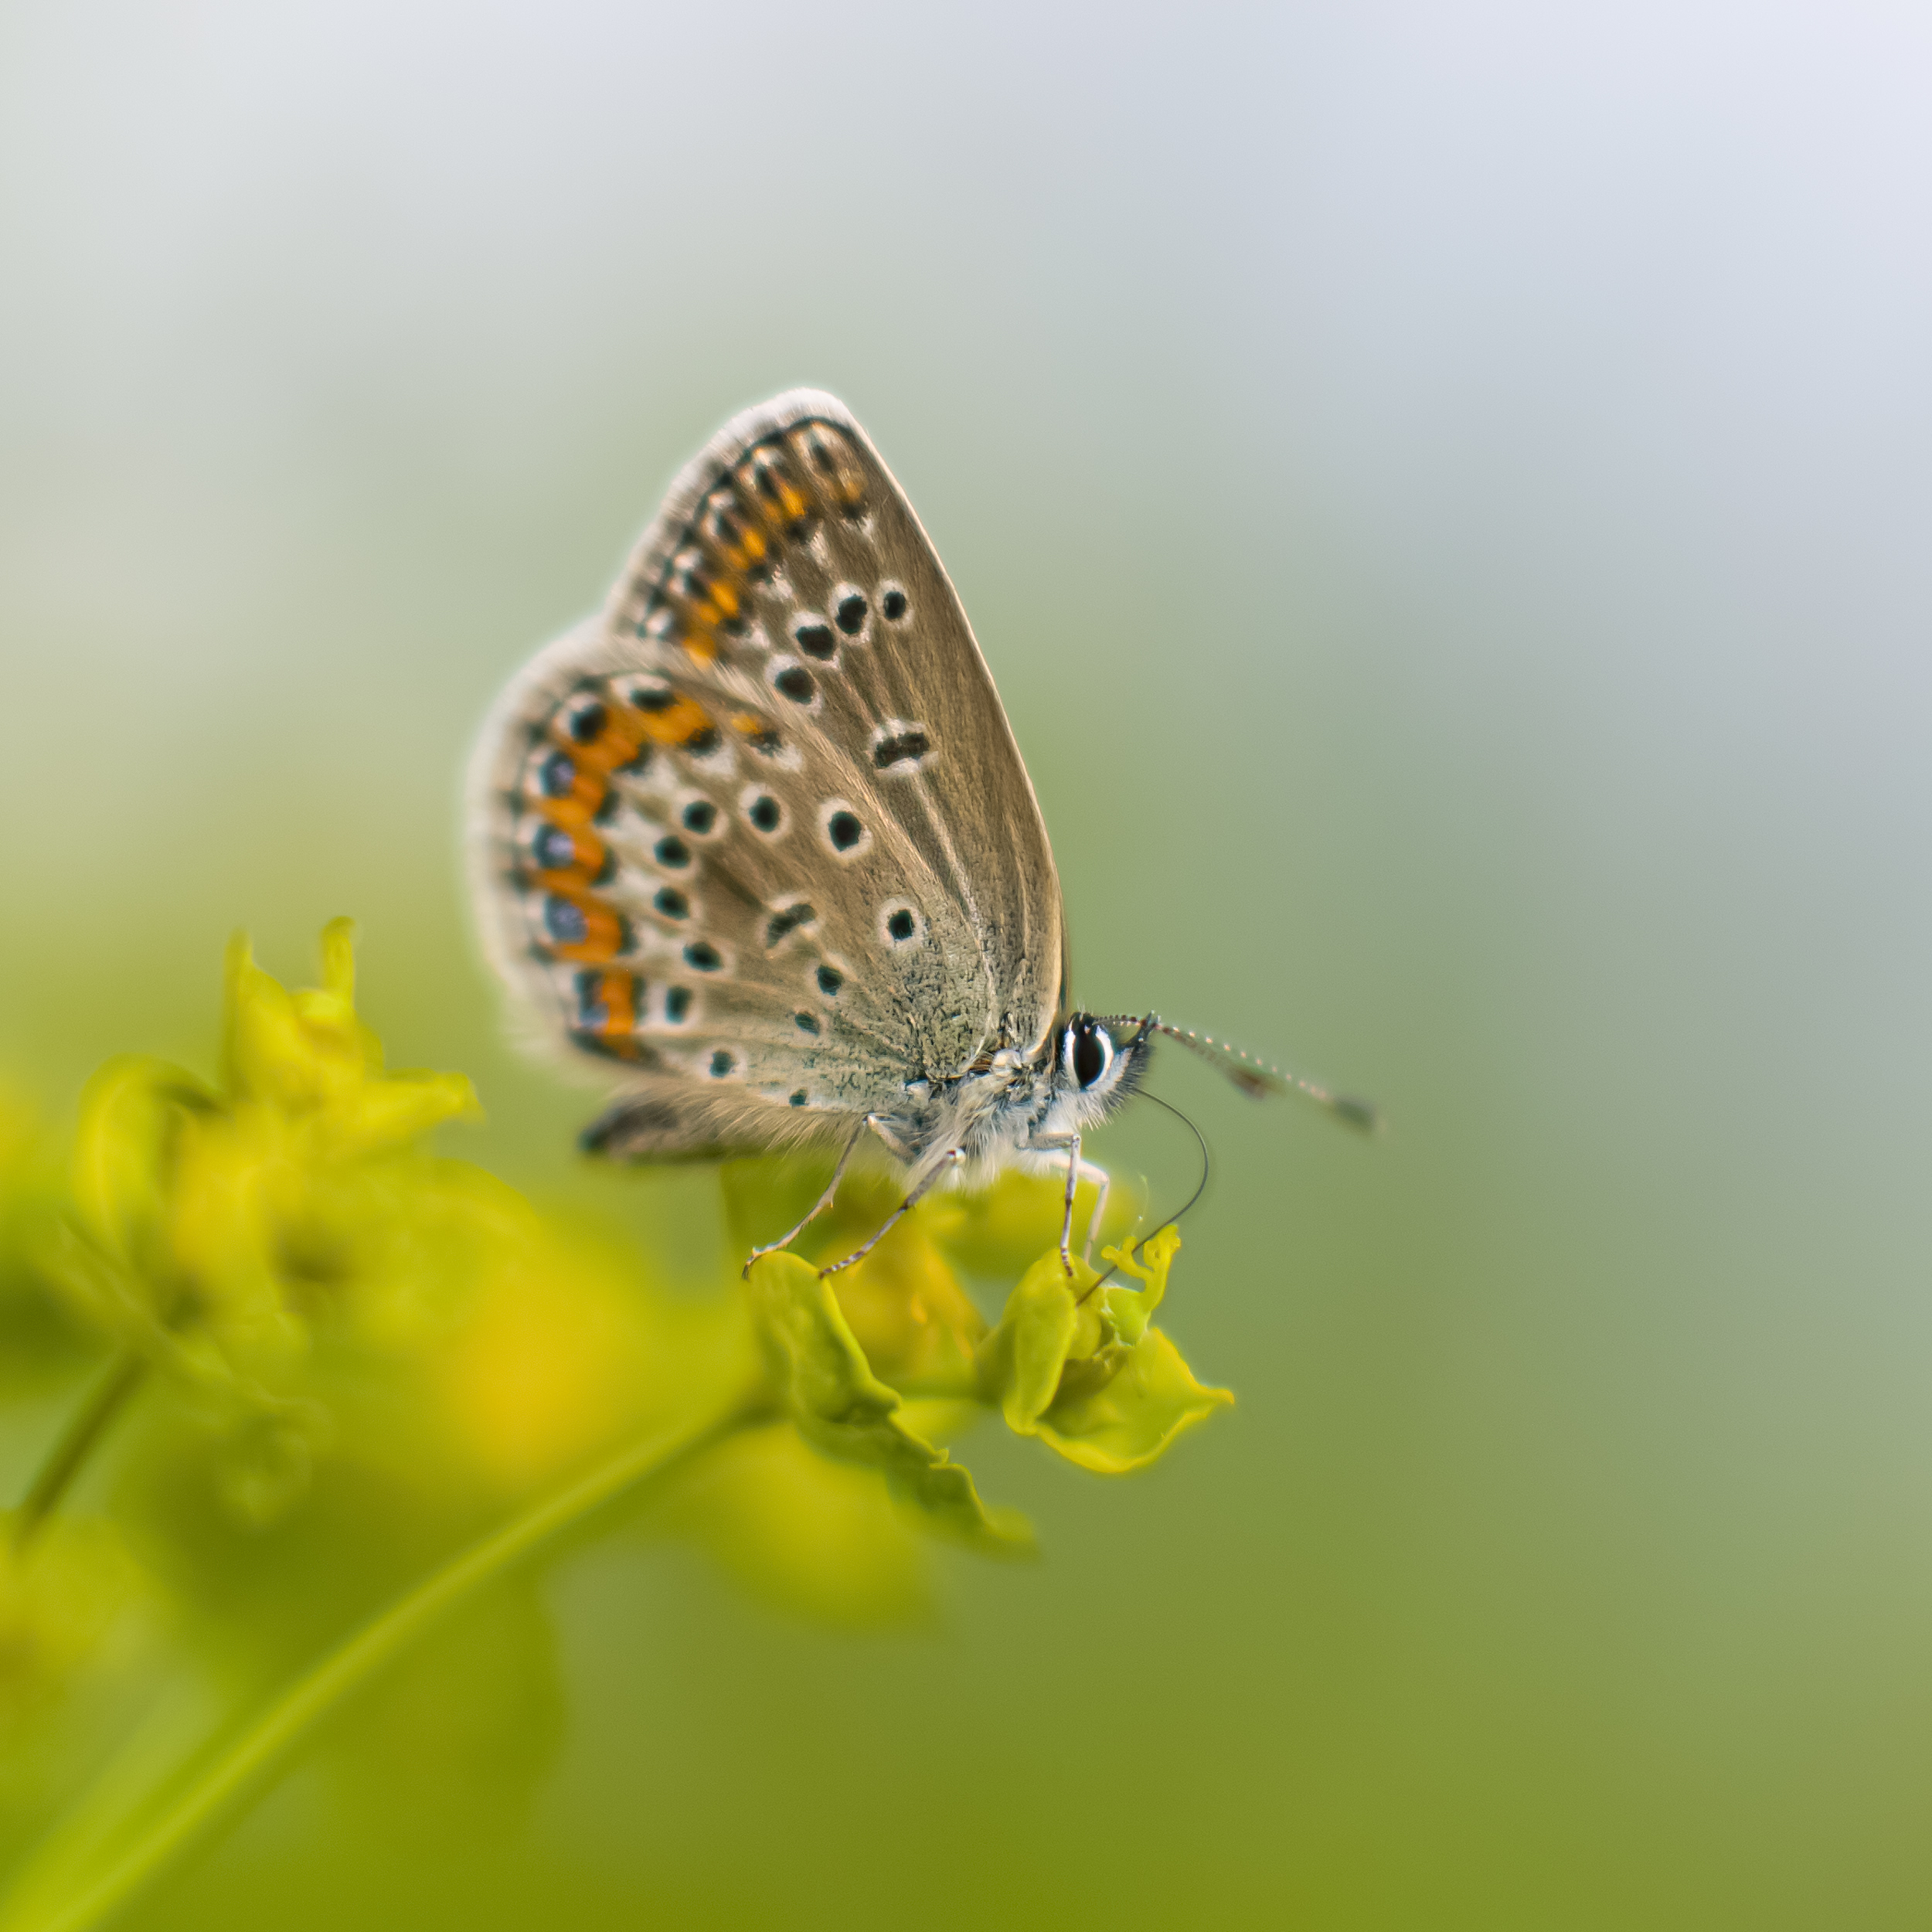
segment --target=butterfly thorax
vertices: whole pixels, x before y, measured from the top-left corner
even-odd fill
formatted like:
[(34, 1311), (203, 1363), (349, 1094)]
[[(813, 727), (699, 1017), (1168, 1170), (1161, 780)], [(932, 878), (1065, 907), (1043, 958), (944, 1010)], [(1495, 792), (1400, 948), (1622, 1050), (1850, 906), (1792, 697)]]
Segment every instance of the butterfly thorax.
[(1026, 1141), (1052, 1105), (1046, 1092), (1051, 1059), (1050, 1046), (1043, 1064), (1009, 1048), (986, 1056), (954, 1078), (938, 1081), (920, 1080), (908, 1084), (903, 1104), (882, 1114), (879, 1138), (903, 1156), (915, 1171), (955, 1149), (963, 1150), (967, 1173), (975, 1180), (989, 1179), (1015, 1148)]
[(1030, 1154), (1056, 1153), (1109, 1116), (1137, 1087), (1151, 1043), (1144, 1032), (1117, 1043), (1100, 1023), (1080, 1014), (1061, 1022), (1030, 1057), (1010, 1048), (988, 1054), (951, 1081), (913, 1083), (903, 1105), (881, 1117), (879, 1139), (902, 1155), (915, 1173), (958, 1151), (960, 1179), (968, 1185), (981, 1185), (1007, 1165)]

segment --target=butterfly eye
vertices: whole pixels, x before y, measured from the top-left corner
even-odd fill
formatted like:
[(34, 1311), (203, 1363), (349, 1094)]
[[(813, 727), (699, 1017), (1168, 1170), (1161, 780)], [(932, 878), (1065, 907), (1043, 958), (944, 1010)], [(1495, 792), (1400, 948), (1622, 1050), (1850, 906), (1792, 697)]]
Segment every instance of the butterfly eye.
[(1113, 1043), (1105, 1029), (1090, 1021), (1080, 1020), (1069, 1026), (1066, 1037), (1065, 1063), (1080, 1090), (1089, 1090), (1105, 1075), (1114, 1059)]

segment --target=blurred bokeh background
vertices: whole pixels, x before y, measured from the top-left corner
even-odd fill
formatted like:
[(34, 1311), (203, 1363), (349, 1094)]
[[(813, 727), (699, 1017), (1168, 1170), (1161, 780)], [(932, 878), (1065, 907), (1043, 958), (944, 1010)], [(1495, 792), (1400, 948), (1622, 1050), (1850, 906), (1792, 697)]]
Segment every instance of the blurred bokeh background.
[[(1922, 1927), (1932, 1906), (1932, 1313), (1927, 1206), (1932, 567), (1932, 20), (1884, 5), (1016, 6), (219, 4), (12, 5), (0, 18), (0, 1070), (57, 1114), (111, 1051), (212, 1062), (219, 942), (246, 925), (271, 971), (305, 979), (324, 918), (361, 921), (364, 1005), (397, 1061), (470, 1071), (490, 1118), (444, 1141), (531, 1192), (671, 1233), (698, 1274), (716, 1237), (710, 1182), (587, 1175), (570, 1151), (589, 1102), (503, 1046), (458, 890), (457, 774), (481, 712), (531, 648), (597, 602), (670, 474), (733, 409), (801, 380), (844, 395), (906, 484), (965, 597), (1043, 801), (1066, 887), (1081, 995), (1222, 1032), (1376, 1096), (1393, 1130), (1371, 1147), (1168, 1058), (1156, 1088), (1198, 1115), (1218, 1155), (1166, 1318), (1198, 1369), (1242, 1401), (1145, 1477), (1111, 1485), (990, 1440), (974, 1447), (983, 1488), (1036, 1518), (1047, 1560), (1022, 1571), (945, 1559), (937, 1621), (883, 1635), (787, 1621), (677, 1549), (592, 1540), (508, 1617), (540, 1668), (478, 1736), (541, 1770), (508, 1809), (359, 1805), (311, 1752), (236, 1831), (141, 1904), (141, 1926), (702, 1926)], [(1115, 1158), (1184, 1187), (1185, 1145), (1157, 1115), (1111, 1131)], [(17, 1489), (66, 1398), (9, 1412), (0, 1472)]]

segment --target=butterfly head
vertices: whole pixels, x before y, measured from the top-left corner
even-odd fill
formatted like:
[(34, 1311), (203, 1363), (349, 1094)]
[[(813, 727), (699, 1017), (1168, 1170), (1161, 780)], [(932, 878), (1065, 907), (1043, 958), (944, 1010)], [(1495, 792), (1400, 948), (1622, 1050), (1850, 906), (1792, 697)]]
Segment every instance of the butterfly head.
[(1058, 1032), (1053, 1081), (1057, 1096), (1083, 1126), (1096, 1124), (1112, 1112), (1133, 1093), (1144, 1073), (1157, 1022), (1118, 1016), (1100, 1017), (1079, 1012), (1063, 1022)]

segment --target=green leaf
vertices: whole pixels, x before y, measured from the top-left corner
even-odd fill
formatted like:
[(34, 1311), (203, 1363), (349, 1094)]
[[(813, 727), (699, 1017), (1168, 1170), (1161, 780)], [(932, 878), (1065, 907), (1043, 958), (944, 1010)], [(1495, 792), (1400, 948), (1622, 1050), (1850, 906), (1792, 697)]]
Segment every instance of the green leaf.
[(779, 1253), (758, 1260), (747, 1277), (748, 1289), (779, 1392), (801, 1435), (825, 1454), (879, 1468), (894, 1494), (917, 1509), (929, 1526), (988, 1554), (1031, 1552), (1032, 1535), (1023, 1519), (1009, 1510), (988, 1511), (981, 1501), (968, 1471), (905, 1426), (899, 1394), (873, 1376), (825, 1278), (795, 1255)]

